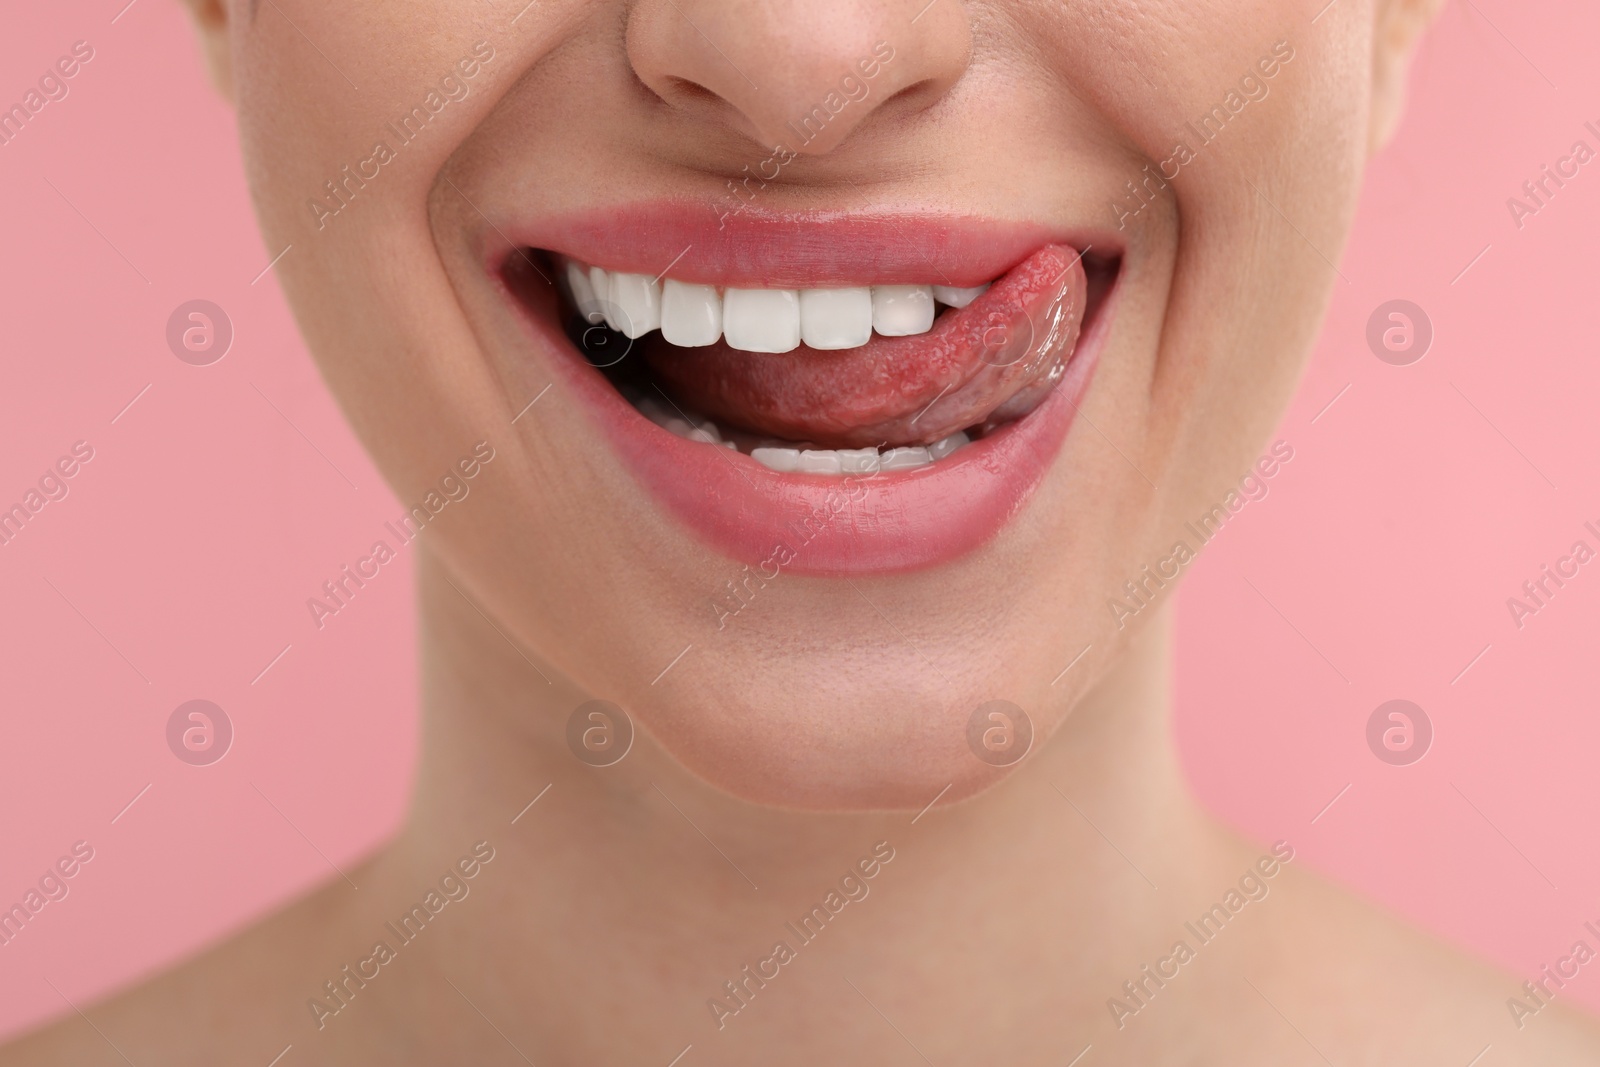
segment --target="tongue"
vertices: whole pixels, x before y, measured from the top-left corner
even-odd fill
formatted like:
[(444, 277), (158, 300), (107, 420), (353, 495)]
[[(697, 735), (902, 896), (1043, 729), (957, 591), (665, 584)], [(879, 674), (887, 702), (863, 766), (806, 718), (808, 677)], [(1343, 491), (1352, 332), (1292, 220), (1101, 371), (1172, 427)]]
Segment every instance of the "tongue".
[(751, 432), (830, 448), (928, 444), (960, 430), (1014, 420), (1030, 412), (1061, 377), (1077, 339), (1085, 305), (1086, 281), (1078, 254), (1070, 247), (1050, 244), (1021, 262), (968, 307), (942, 313), (928, 333), (906, 337), (875, 337), (864, 346), (844, 351), (817, 351), (803, 346), (784, 354), (757, 354), (732, 349), (722, 342), (702, 348), (676, 347), (656, 338), (642, 352), (652, 369), (681, 401), (716, 420)]

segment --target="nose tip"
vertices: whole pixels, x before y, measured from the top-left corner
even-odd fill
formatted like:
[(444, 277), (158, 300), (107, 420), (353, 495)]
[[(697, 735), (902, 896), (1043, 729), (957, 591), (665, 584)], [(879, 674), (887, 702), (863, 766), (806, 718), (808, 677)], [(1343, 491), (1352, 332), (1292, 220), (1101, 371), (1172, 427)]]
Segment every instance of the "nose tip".
[(640, 0), (629, 13), (626, 38), (629, 59), (638, 78), (669, 106), (697, 120), (733, 129), (769, 147), (782, 146), (803, 155), (830, 152), (892, 100), (909, 112), (926, 108), (948, 92), (966, 70), (971, 50), (971, 30), (960, 0), (892, 0), (876, 3), (866, 0)]

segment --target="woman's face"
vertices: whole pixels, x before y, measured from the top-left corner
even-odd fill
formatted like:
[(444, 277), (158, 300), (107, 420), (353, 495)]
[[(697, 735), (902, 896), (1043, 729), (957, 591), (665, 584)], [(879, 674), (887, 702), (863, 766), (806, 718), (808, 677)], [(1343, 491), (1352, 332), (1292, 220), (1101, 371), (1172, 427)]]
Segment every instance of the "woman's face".
[[(948, 784), (953, 799), (995, 780), (1030, 729), (1037, 747), (1148, 621), (1155, 573), (1170, 587), (1200, 543), (1192, 528), (1256, 468), (1318, 327), (1374, 130), (1388, 107), (1373, 0), (1341, 0), (1319, 14), (1303, 0), (1016, 2), (1012, 0), (396, 0), (374, 5), (238, 0), (213, 31), (237, 105), (252, 187), (276, 271), (331, 387), (406, 508), (471, 488), (428, 521), (424, 544), (509, 635), (588, 694), (626, 707), (666, 749), (716, 786), (759, 801), (815, 808), (919, 807)], [(675, 434), (672, 417), (710, 420), (732, 447)], [(637, 339), (583, 321), (594, 309)], [(1022, 708), (991, 720), (992, 700)]]

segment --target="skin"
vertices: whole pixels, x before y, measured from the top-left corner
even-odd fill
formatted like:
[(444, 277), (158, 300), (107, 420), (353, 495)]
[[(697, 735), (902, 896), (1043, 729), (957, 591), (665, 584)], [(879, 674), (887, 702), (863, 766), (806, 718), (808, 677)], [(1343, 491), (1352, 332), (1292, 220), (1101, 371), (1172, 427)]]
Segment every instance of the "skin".
[[(466, 507), (449, 509), (418, 545), (426, 736), (412, 817), (397, 841), (323, 890), (153, 981), (0, 1050), (0, 1064), (264, 1064), (292, 1043), (284, 1064), (643, 1062), (724, 1063), (1064, 1063), (1092, 1044), (1083, 1064), (1467, 1064), (1572, 1064), (1596, 1062), (1600, 1031), (1553, 1005), (1518, 1030), (1504, 1005), (1520, 984), (1436, 944), (1291, 864), (1121, 1029), (1106, 1005), (1268, 850), (1216, 827), (1188, 798), (1168, 737), (1168, 610), (1154, 606), (1118, 628), (1104, 603), (1232, 487), (1264, 448), (1316, 333), (1367, 159), (1395, 125), (1406, 58), (1434, 3), (1342, 0), (1312, 24), (1305, 4), (1259, 0), (1175, 4), (967, 2), (909, 3), (540, 0), (534, 7), (413, 0), (344, 7), (280, 0), (260, 6), (191, 3), (219, 86), (236, 104), (256, 206), (269, 246), (296, 245), (276, 270), (325, 377), (401, 500), (416, 500), (479, 439), (498, 453)], [(1102, 231), (1123, 256), (1113, 331), (1080, 418), (1042, 488), (994, 543), (936, 570), (856, 583), (785, 577), (720, 635), (705, 598), (738, 571), (653, 506), (557, 384), (531, 417), (510, 423), (563, 355), (509, 344), (504, 310), (473, 256), (489, 216), (580, 208), (645, 196), (714, 197), (875, 40), (893, 40), (897, 56), (866, 103), (846, 110), (765, 195), (776, 209), (921, 207)], [(320, 231), (305, 201), (481, 39), (496, 50), (474, 88)], [(306, 1002), (480, 839), (496, 849), (470, 890), (319, 1030)], [(719, 1031), (705, 1003), (880, 840), (896, 850), (860, 900)], [(1110, 204), (1278, 40), (1295, 55), (1234, 123), (1123, 229)], [(601, 772), (572, 759), (563, 732), (571, 709), (596, 695), (624, 703), (642, 728), (626, 760)], [(1027, 760), (1004, 772), (974, 761), (963, 740), (970, 709), (998, 697), (1028, 708), (1039, 739)], [(692, 640), (702, 651), (651, 685), (672, 652)]]

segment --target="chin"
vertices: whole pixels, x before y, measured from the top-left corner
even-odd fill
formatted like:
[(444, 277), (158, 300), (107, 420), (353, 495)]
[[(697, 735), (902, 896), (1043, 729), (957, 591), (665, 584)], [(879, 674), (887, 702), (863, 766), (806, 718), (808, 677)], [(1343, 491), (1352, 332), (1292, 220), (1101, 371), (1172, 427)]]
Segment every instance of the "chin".
[(991, 703), (988, 694), (963, 684), (958, 696), (913, 653), (886, 647), (873, 657), (834, 656), (831, 666), (808, 657), (769, 666), (756, 681), (733, 674), (696, 681), (631, 709), (655, 741), (690, 772), (724, 793), (755, 804), (818, 812), (892, 810), (918, 812), (936, 800), (942, 805), (976, 795), (1020, 768), (1040, 745), (1055, 713), (1038, 704), (1019, 722), (1015, 702), (993, 705), (1006, 719), (983, 717), (985, 729), (1012, 732), (996, 741), (1009, 742), (1009, 749), (982, 759), (968, 739), (975, 710)]

